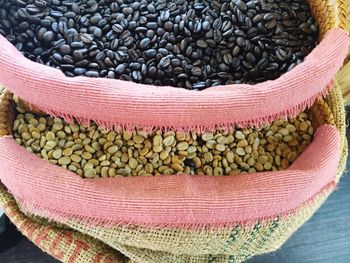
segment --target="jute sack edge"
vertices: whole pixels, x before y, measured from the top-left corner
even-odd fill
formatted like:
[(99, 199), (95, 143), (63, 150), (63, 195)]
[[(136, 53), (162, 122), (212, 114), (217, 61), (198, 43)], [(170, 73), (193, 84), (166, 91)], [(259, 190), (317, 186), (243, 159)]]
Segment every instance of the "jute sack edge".
[(349, 43), (348, 34), (343, 30), (338, 28), (329, 30), (316, 48), (307, 56), (303, 62), (277, 79), (253, 85), (242, 84), (213, 87), (199, 92), (171, 87), (158, 87), (111, 79), (79, 77), (71, 78), (67, 77), (57, 69), (38, 64), (27, 59), (4, 38), (0, 35), (0, 82), (21, 98), (50, 114), (63, 117), (68, 121), (77, 120), (82, 124), (86, 124), (93, 120), (100, 126), (112, 129), (130, 129), (137, 128), (147, 130), (161, 129), (211, 131), (219, 128), (224, 129), (230, 129), (235, 125), (244, 126), (259, 125), (265, 122), (270, 122), (278, 118), (295, 115), (302, 110), (312, 105), (317, 96), (326, 94), (331, 86), (330, 82), (340, 68), (346, 56)]

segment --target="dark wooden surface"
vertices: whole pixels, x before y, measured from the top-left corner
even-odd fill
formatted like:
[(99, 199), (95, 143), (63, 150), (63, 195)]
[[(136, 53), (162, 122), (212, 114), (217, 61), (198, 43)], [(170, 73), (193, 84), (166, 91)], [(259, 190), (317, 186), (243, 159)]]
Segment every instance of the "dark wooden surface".
[[(337, 191), (332, 194), (331, 196), (315, 215), (292, 236), (281, 249), (273, 253), (255, 257), (248, 261), (248, 263), (350, 263), (350, 176), (347, 172), (343, 177)], [(0, 254), (0, 263), (53, 263), (58, 262), (35, 247), (30, 241), (23, 239), (17, 246), (4, 253)], [(350, 163), (348, 159), (348, 167), (350, 167)]]

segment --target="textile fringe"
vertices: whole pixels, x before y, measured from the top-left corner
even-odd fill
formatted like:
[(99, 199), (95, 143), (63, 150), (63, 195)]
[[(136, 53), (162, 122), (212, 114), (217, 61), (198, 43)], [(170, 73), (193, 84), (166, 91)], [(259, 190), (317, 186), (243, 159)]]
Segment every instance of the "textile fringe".
[(209, 132), (220, 131), (231, 132), (236, 128), (248, 128), (260, 127), (265, 124), (270, 123), (276, 120), (280, 119), (295, 118), (301, 111), (309, 109), (315, 102), (317, 98), (325, 98), (334, 85), (333, 79), (322, 91), (300, 103), (284, 111), (255, 119), (240, 121), (227, 122), (227, 123), (219, 125), (199, 126), (181, 126), (181, 124), (174, 126), (154, 126), (151, 124), (146, 124), (141, 127), (135, 127), (133, 124), (125, 122), (111, 122), (94, 119), (94, 120), (82, 117), (71, 115), (64, 112), (54, 110), (46, 107), (34, 105), (34, 109), (38, 109), (43, 112), (44, 112), (53, 117), (63, 118), (68, 123), (76, 122), (88, 128), (93, 123), (104, 129), (113, 130), (117, 132), (130, 131), (143, 131), (150, 133), (160, 130), (164, 132), (171, 131), (178, 131), (204, 133)]
[[(131, 227), (136, 225), (146, 230), (150, 230), (158, 227), (162, 228), (173, 229), (174, 227), (165, 223), (159, 224), (144, 224), (137, 222), (129, 221), (127, 222), (123, 221), (117, 222), (103, 221), (91, 219), (84, 216), (77, 216), (64, 213), (60, 210), (52, 206), (49, 211), (39, 203), (33, 203), (14, 197), (24, 213), (37, 215), (44, 218), (64, 224), (70, 221), (76, 221), (91, 226), (109, 228), (118, 226), (125, 227)], [(278, 217), (282, 219), (286, 217), (290, 217), (306, 206), (313, 204), (317, 201), (319, 195), (325, 192), (330, 192), (336, 189), (337, 184), (334, 180), (325, 186), (315, 194), (315, 195), (298, 207), (287, 212), (276, 215), (272, 215), (264, 217), (256, 218), (250, 220), (236, 221), (234, 220), (223, 223), (207, 224), (183, 224), (176, 227), (186, 231), (214, 230), (223, 229), (232, 229), (233, 226), (240, 225), (250, 227), (254, 226), (259, 221), (267, 221), (272, 220)]]

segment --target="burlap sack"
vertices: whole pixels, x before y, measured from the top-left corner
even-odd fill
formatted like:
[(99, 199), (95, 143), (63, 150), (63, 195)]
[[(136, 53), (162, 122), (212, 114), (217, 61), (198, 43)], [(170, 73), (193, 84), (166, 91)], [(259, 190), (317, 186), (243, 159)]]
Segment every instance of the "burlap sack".
[[(0, 190), (0, 202), (6, 212), (18, 227), (22, 227), (22, 232), (30, 237), (37, 245), (57, 258), (65, 262), (122, 262), (123, 258), (118, 255), (117, 251), (138, 262), (240, 262), (254, 255), (271, 251), (276, 249), (304, 222), (309, 218), (335, 187), (335, 182), (339, 179), (344, 168), (347, 152), (347, 147), (345, 135), (345, 118), (339, 86), (336, 82), (335, 87), (326, 98), (326, 102), (330, 109), (332, 114), (327, 110), (315, 110), (320, 113), (314, 115), (320, 124), (333, 122), (339, 131), (340, 159), (338, 165), (337, 178), (297, 208), (274, 218), (262, 218), (253, 222), (241, 222), (228, 228), (221, 228), (215, 232), (215, 228), (193, 230), (180, 228), (168, 228), (146, 227), (134, 225), (117, 225), (113, 227), (95, 226), (88, 224), (82, 220), (64, 220), (64, 226), (35, 217), (29, 213), (25, 216), (3, 186)], [(322, 32), (333, 27), (349, 27), (345, 22), (345, 4), (339, 0), (335, 6), (334, 1), (309, 1), (321, 25)], [(11, 95), (7, 94), (8, 98), (0, 106), (4, 114), (0, 116), (0, 127), (2, 135), (9, 133), (9, 118), (5, 117), (11, 109), (10, 100)], [(91, 239), (82, 234), (84, 233), (96, 239)], [(28, 212), (29, 207), (21, 207)], [(90, 248), (84, 249), (86, 242)], [(72, 244), (74, 238), (83, 242), (76, 241)], [(68, 248), (65, 253), (59, 253)], [(73, 245), (78, 242), (79, 246)], [(72, 229), (74, 234), (72, 239)]]
[[(236, 259), (231, 262), (239, 262), (253, 255), (270, 251), (277, 249), (297, 228), (309, 218), (334, 188), (335, 184), (331, 183), (307, 202), (289, 213), (265, 220), (258, 220), (254, 223), (244, 224), (236, 224), (230, 228), (212, 229), (201, 229), (196, 231), (172, 228), (154, 228), (138, 226), (95, 227), (77, 220), (64, 221), (67, 228), (77, 230), (81, 233), (85, 233), (102, 241), (110, 246), (111, 251), (119, 251), (138, 262), (225, 262), (229, 259)], [(18, 210), (17, 205), (3, 187), (1, 202), (5, 210), (25, 234), (38, 245), (51, 254), (65, 262), (93, 262), (99, 257), (91, 247), (96, 247), (96, 241), (88, 243), (89, 259), (83, 257), (85, 245), (83, 241), (78, 245), (73, 245), (71, 252), (57, 255), (56, 250), (66, 247), (65, 241), (58, 240), (39, 228), (40, 224), (47, 224), (47, 221), (33, 217), (32, 215), (27, 215), (37, 224), (33, 228), (29, 220), (23, 221), (24, 215)], [(338, 103), (341, 99), (340, 95), (335, 88), (329, 96), (333, 115), (329, 111), (327, 105), (320, 101), (318, 106), (313, 107), (316, 125), (321, 125), (325, 123), (336, 123), (338, 128), (343, 132), (345, 127), (343, 119), (344, 113), (340, 107), (333, 107), (332, 100)], [(1, 105), (3, 112), (10, 112), (11, 104), (7, 99)], [(338, 167), (340, 176), (346, 156), (342, 153), (342, 158)], [(64, 234), (68, 241), (72, 239), (66, 227), (60, 234)], [(123, 258), (108, 258), (114, 262)], [(7, 94), (2, 96), (10, 99), (11, 95)], [(5, 123), (2, 127), (8, 129), (9, 125)], [(97, 245), (97, 251), (101, 251), (101, 245)], [(50, 225), (49, 230), (57, 234)], [(55, 223), (53, 227), (62, 227)], [(79, 251), (74, 253), (74, 247)], [(38, 229), (32, 234), (33, 229)], [(7, 121), (11, 118), (5, 117)], [(346, 144), (341, 147), (345, 148)], [(157, 248), (156, 252), (153, 248)], [(170, 250), (172, 253), (166, 252)], [(192, 255), (185, 255), (191, 253)]]

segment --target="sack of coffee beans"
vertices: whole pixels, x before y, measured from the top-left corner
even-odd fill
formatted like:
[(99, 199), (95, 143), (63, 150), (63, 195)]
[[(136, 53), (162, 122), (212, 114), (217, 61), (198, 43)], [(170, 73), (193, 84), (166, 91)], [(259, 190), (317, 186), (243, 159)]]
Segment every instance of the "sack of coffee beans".
[[(0, 81), (31, 105), (57, 118), (35, 115), (20, 106), (20, 101), (7, 91), (0, 95), (0, 180), (0, 204), (19, 229), (45, 251), (64, 262), (241, 262), (255, 255), (268, 252), (281, 246), (288, 237), (313, 214), (335, 188), (344, 168), (347, 152), (344, 132), (345, 120), (338, 84), (330, 81), (341, 65), (348, 44), (346, 34), (340, 30), (327, 31), (335, 27), (344, 28), (345, 5), (315, 0), (308, 1), (315, 19), (307, 17), (309, 10), (302, 1), (285, 1), (286, 6), (280, 1), (180, 2), (149, 1), (145, 10), (142, 2), (112, 1), (52, 1), (10, 1), (11, 8), (0, 12), (1, 24), (0, 51)], [(263, 22), (251, 23), (259, 30), (258, 35), (276, 49), (276, 31), (282, 24), (292, 32), (297, 25), (301, 43), (293, 50), (301, 61), (292, 61), (288, 49), (260, 50), (271, 54), (257, 59), (259, 52), (250, 52), (263, 69), (266, 65), (261, 60), (266, 57), (270, 66), (265, 69), (264, 77), (275, 80), (260, 83), (261, 71), (254, 79), (253, 57), (243, 48), (255, 45), (252, 35), (241, 36), (238, 30), (247, 31), (251, 16), (255, 17), (254, 8), (261, 13)], [(143, 176), (136, 171), (144, 159), (134, 153), (139, 151), (145, 153), (145, 171), (150, 171), (148, 164), (157, 161), (156, 170), (164, 176)], [(173, 39), (173, 34), (183, 27), (190, 31), (192, 39)], [(79, 35), (79, 39), (70, 37), (56, 47), (50, 45), (58, 36)], [(129, 177), (118, 176), (112, 164), (123, 166)], [(95, 44), (99, 61), (86, 63), (85, 59), (94, 53)], [(122, 57), (123, 63), (114, 63), (108, 50)], [(322, 41), (311, 51), (316, 29)], [(156, 58), (148, 60), (144, 55), (153, 55), (153, 43), (158, 44)], [(299, 64), (276, 80), (277, 75), (288, 71), (287, 63)], [(235, 57), (233, 44), (246, 52)], [(107, 39), (108, 24), (117, 38)], [(137, 20), (143, 22), (139, 34), (136, 38)], [(260, 142), (255, 161), (254, 150), (256, 139)], [(175, 21), (177, 12), (187, 12), (185, 16)], [(271, 14), (275, 10), (287, 13), (279, 17)], [(159, 32), (166, 38), (166, 43), (155, 37)], [(236, 164), (240, 174), (229, 174)], [(195, 61), (200, 59), (207, 62), (208, 68)], [(315, 98), (328, 92), (325, 100)], [(100, 7), (108, 4), (112, 13)], [(185, 72), (179, 72), (177, 58)], [(289, 39), (286, 47), (293, 46), (293, 39)], [(296, 18), (306, 24), (293, 24)], [(312, 106), (306, 113), (300, 113), (307, 106)], [(180, 174), (163, 175), (171, 170)], [(234, 21), (242, 27), (232, 29)], [(77, 21), (87, 24), (77, 28)], [(204, 174), (218, 176), (199, 176), (201, 169)], [(194, 18), (204, 15), (200, 23)], [(289, 158), (288, 168), (282, 161)], [(203, 38), (198, 37), (204, 32), (209, 33)], [(319, 29), (314, 28), (315, 20), (319, 24)], [(0, 1), (4, 5), (9, 5), (9, 1)], [(207, 167), (198, 165), (208, 161)], [(111, 138), (117, 145), (108, 143)], [(137, 51), (145, 48), (145, 54)]]
[(332, 79), (342, 64), (347, 52), (348, 42), (348, 35), (340, 29), (335, 29), (326, 34), (321, 42), (302, 63), (278, 79), (253, 85), (243, 84), (237, 84), (214, 87), (201, 91), (189, 90), (170, 87), (159, 87), (105, 78), (67, 77), (57, 70), (49, 67), (32, 62), (25, 58), (6, 40), (0, 37), (0, 80), (7, 88), (26, 101), (43, 111), (52, 115), (64, 117), (66, 121), (71, 122), (74, 118), (83, 125), (87, 124), (92, 120), (100, 126), (110, 129), (118, 130), (122, 128), (131, 129), (137, 127), (145, 130), (164, 129), (212, 131), (218, 128), (228, 129), (236, 125), (245, 127), (258, 125), (288, 116), (295, 116), (302, 110), (311, 105), (317, 96), (326, 94), (331, 87)]
[(347, 34), (340, 29), (330, 31), (316, 47), (319, 21), (311, 16), (309, 7), (303, 0), (271, 1), (256, 0), (248, 1), (239, 0), (230, 2), (210, 1), (198, 2), (181, 0), (172, 1), (168, 7), (164, 0), (144, 0), (136, 2), (92, 1), (32, 1), (28, 2), (1, 0), (0, 19), (0, 60), (0, 83), (29, 103), (48, 113), (65, 117), (68, 122), (74, 118), (86, 124), (91, 120), (107, 128), (141, 128), (151, 130), (157, 128), (171, 128), (204, 131), (221, 127), (226, 129), (234, 125), (257, 125), (291, 115), (295, 115), (312, 104), (316, 97), (324, 94), (330, 89), (328, 85), (344, 61), (348, 44)]
[(239, 0), (230, 2), (210, 1), (201, 2), (180, 0), (173, 1), (168, 4), (165, 0), (144, 0), (135, 2), (119, 1), (81, 1), (77, 2), (63, 1), (30, 1), (26, 2), (4, 0), (0, 1), (0, 33), (28, 58), (36, 62), (61, 69), (68, 77), (79, 76), (116, 78), (145, 84), (168, 85), (200, 90), (213, 86), (237, 83), (255, 83), (276, 78), (295, 67), (315, 47), (319, 30), (307, 4), (304, 0), (272, 1), (267, 2), (260, 0), (247, 1)]
[[(106, 257), (117, 262), (124, 262), (118, 251), (138, 262), (187, 262), (194, 259), (205, 262), (215, 259), (219, 262), (227, 261), (232, 253), (241, 261), (247, 257), (246, 252), (257, 253), (256, 247), (249, 248), (256, 240), (267, 240), (259, 243), (266, 250), (271, 244), (280, 245), (294, 231), (296, 226), (302, 224), (336, 187), (334, 176), (338, 168), (342, 168), (344, 159), (339, 165), (339, 160), (341, 141), (334, 120), (338, 118), (324, 101), (318, 101), (310, 110), (311, 118), (316, 131), (313, 142), (308, 146), (302, 156), (296, 160), (288, 170), (240, 175), (207, 177), (183, 175), (161, 176), (152, 177), (144, 176), (92, 179), (80, 179), (79, 176), (39, 158), (16, 143), (11, 135), (0, 138), (0, 177), (2, 182), (15, 197), (17, 203), (8, 203), (9, 196), (6, 191), (0, 201), (5, 204), (4, 209), (20, 218), (17, 223), (22, 224), (23, 212), (38, 224), (46, 224), (45, 218), (59, 222), (65, 225), (60, 248), (66, 248), (68, 240), (73, 240), (72, 233), (66, 230), (77, 230), (103, 241), (112, 248), (113, 253), (109, 252), (98, 256), (88, 249), (101, 245), (96, 241), (89, 243), (89, 238), (85, 238), (74, 246), (68, 246), (71, 252), (57, 254), (48, 244), (57, 242), (56, 231), (52, 229), (47, 230), (51, 234), (45, 234), (43, 228), (38, 228), (33, 235), (25, 224), (23, 231), (31, 238), (37, 240), (37, 244), (54, 256), (65, 262), (73, 253), (78, 263), (90, 256), (87, 262)], [(1, 115), (4, 121), (0, 123), (8, 135), (16, 125), (13, 120), (14, 106), (11, 94), (6, 93), (1, 96)], [(27, 120), (33, 136), (36, 137), (34, 127), (41, 127), (44, 122), (42, 117), (36, 122), (32, 115), (26, 113), (23, 120)], [(46, 145), (50, 146), (55, 133), (50, 131), (46, 133), (48, 141)], [(245, 222), (249, 218), (268, 218), (263, 221), (254, 220), (246, 225), (238, 222)], [(128, 247), (124, 244), (132, 237), (135, 247)], [(243, 138), (246, 134), (238, 131), (234, 137)], [(245, 240), (246, 246), (242, 248), (236, 240)], [(152, 251), (155, 247), (168, 252), (161, 253)], [(339, 100), (333, 90), (329, 98)], [(223, 247), (221, 246), (233, 238), (231, 245)], [(304, 130), (305, 123), (299, 122), (297, 126)], [(218, 254), (206, 255), (208, 251), (218, 251)], [(202, 134), (203, 139), (209, 138), (211, 134)], [(57, 133), (62, 130), (58, 127), (60, 122), (56, 122)], [(21, 138), (27, 139), (24, 129)], [(281, 128), (281, 135), (289, 130)], [(258, 162), (265, 162), (262, 155)], [(163, 239), (164, 234), (172, 238)], [(74, 240), (83, 238), (75, 235)], [(249, 241), (253, 234), (255, 241)], [(191, 253), (197, 247), (196, 254)], [(148, 242), (141, 242), (146, 237)], [(182, 206), (186, 199), (186, 207)], [(19, 113), (17, 122), (21, 119)], [(104, 251), (101, 247), (98, 251)]]

